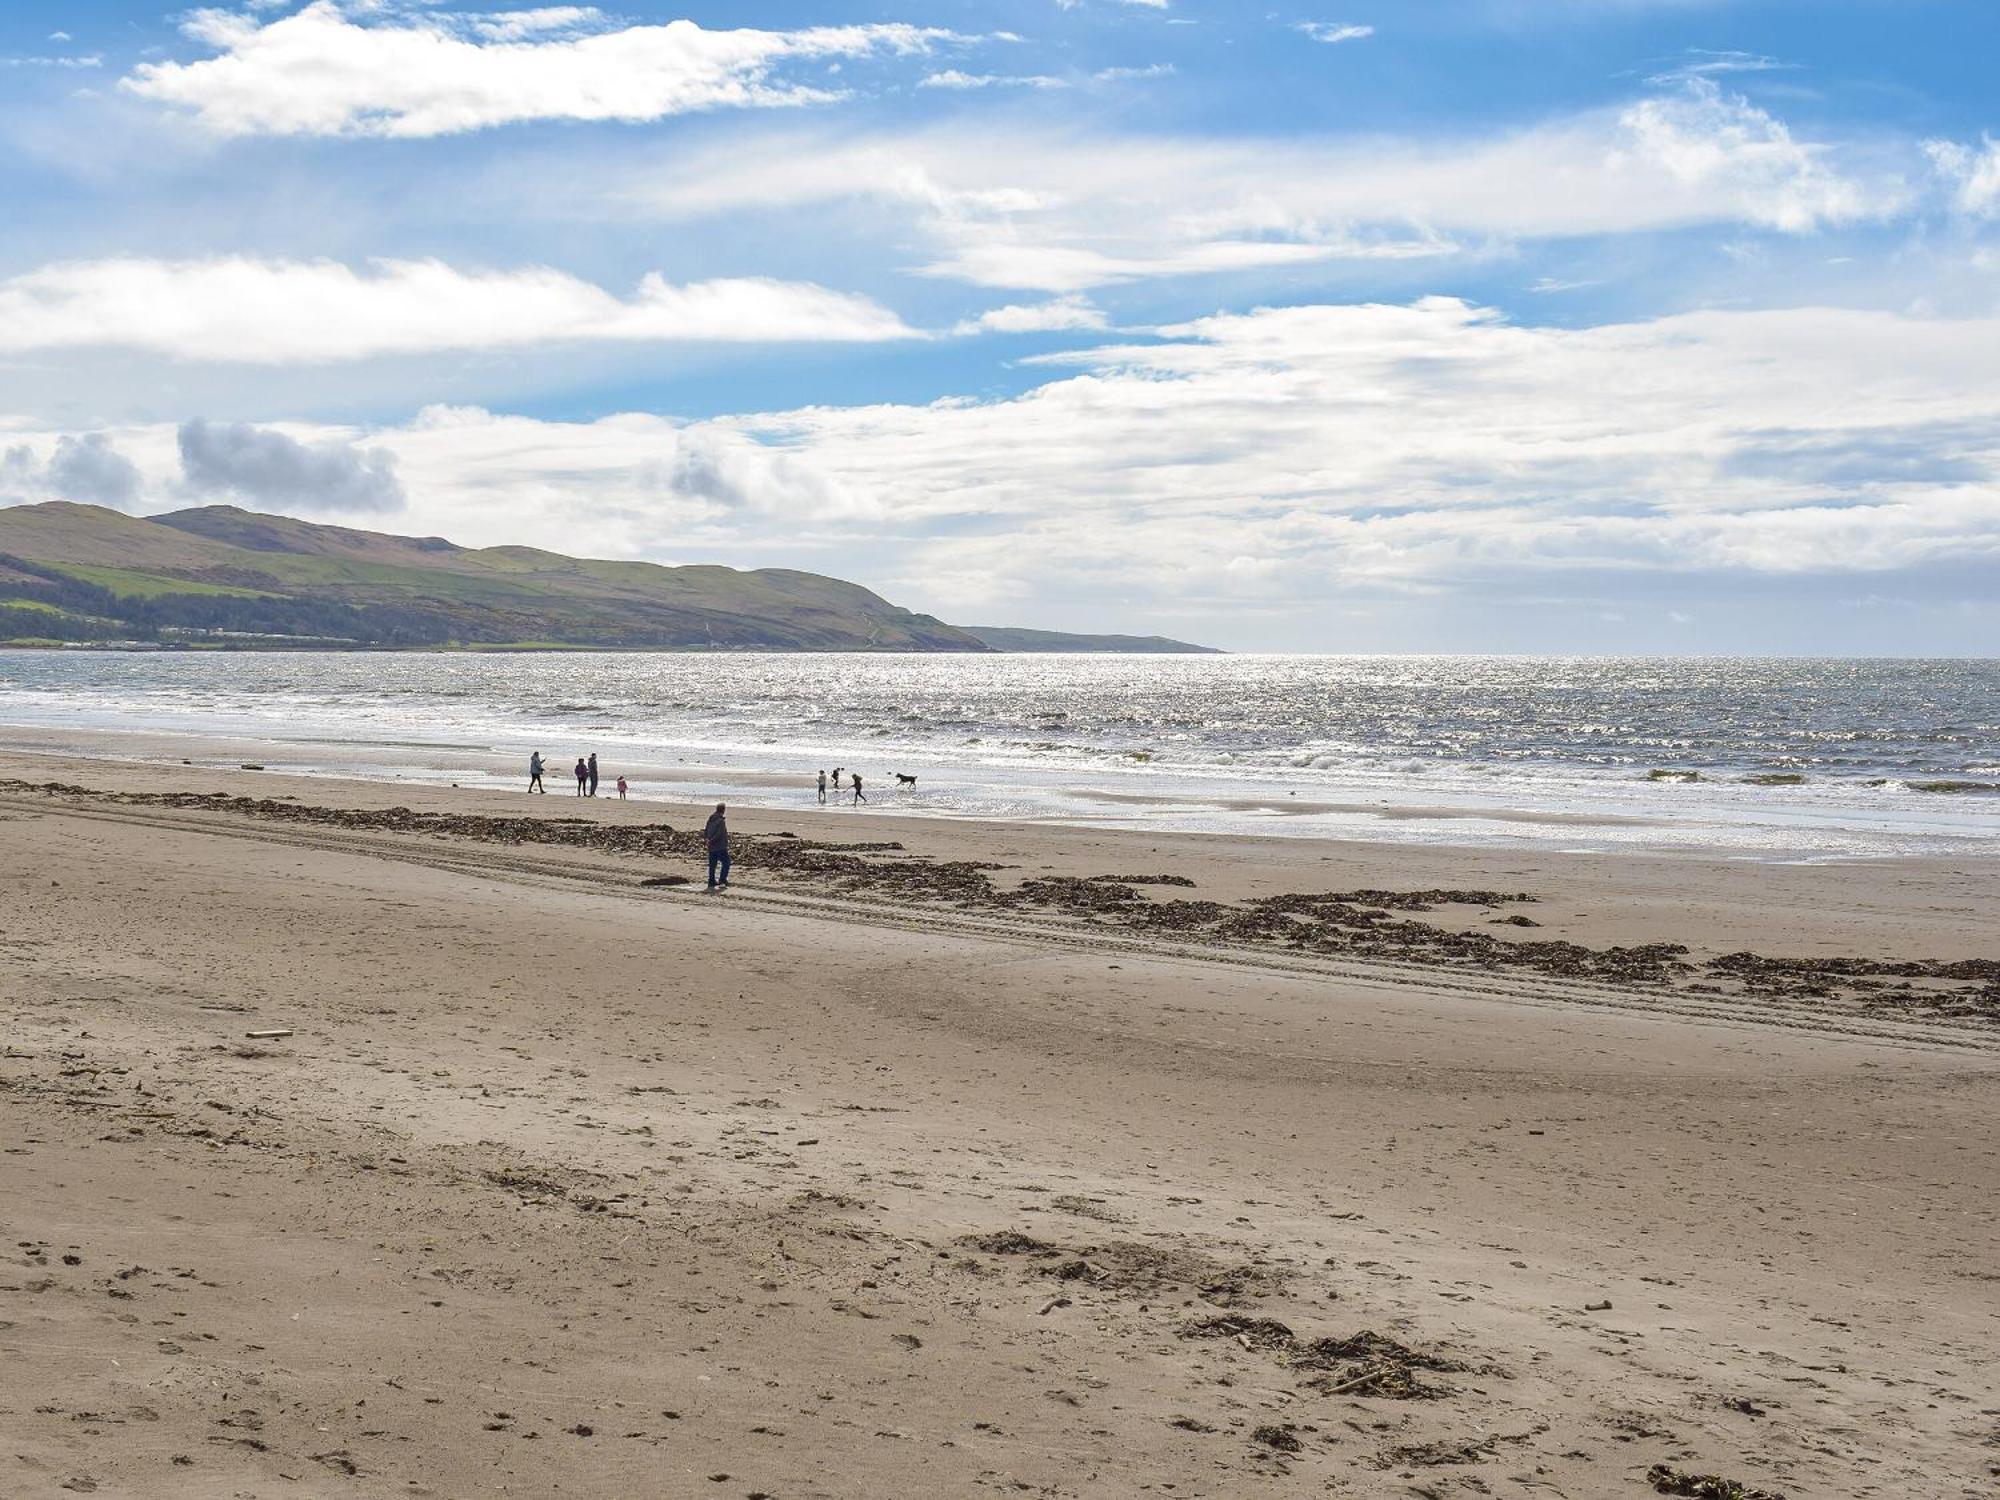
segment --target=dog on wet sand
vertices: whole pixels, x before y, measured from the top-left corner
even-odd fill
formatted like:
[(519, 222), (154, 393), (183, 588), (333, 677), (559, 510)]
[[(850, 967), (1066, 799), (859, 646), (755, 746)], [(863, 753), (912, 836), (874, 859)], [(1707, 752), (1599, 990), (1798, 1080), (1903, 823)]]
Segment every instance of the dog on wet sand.
[(896, 779), (899, 785), (915, 787), (918, 778), (914, 775), (907, 775), (900, 773), (896, 773)]

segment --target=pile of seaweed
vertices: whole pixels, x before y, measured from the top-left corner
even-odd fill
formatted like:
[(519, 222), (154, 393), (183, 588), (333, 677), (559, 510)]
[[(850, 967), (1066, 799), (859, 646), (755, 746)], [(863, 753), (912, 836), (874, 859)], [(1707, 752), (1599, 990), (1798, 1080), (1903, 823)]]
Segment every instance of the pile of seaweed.
[(1655, 1464), (1647, 1473), (1647, 1481), (1657, 1493), (1674, 1496), (1691, 1497), (1695, 1500), (1785, 1500), (1783, 1493), (1748, 1487), (1737, 1481), (1711, 1474), (1705, 1475), (1679, 1471), (1666, 1464)]
[[(1735, 979), (1745, 993), (1780, 998), (1859, 998), (1877, 1006), (1963, 1016), (2000, 1016), (2000, 959), (1935, 960), (1879, 960), (1844, 958), (1773, 958), (1742, 951), (1711, 960), (1705, 967), (1710, 973)], [(1939, 981), (1961, 987), (1941, 988)]]
[[(1273, 948), (1310, 955), (1407, 962), (1496, 972), (1516, 971), (1631, 986), (1685, 986), (1693, 992), (1848, 1001), (1890, 1010), (2000, 1020), (2000, 960), (1787, 959), (1737, 952), (1694, 966), (1684, 945), (1668, 942), (1595, 948), (1567, 940), (1516, 938), (1417, 920), (1443, 906), (1497, 911), (1537, 900), (1532, 894), (1483, 889), (1357, 890), (1282, 894), (1233, 903), (1147, 893), (1142, 887), (1189, 887), (1194, 882), (1181, 875), (1035, 876), (1006, 887), (992, 878), (1003, 864), (912, 855), (899, 842), (828, 843), (787, 835), (736, 835), (731, 846), (739, 871), (768, 873), (821, 894), (970, 909), (1047, 913), (1118, 930), (1205, 944)], [(617, 823), (576, 816), (515, 816), (388, 809), (343, 809), (217, 793), (101, 793), (69, 784), (0, 781), (0, 789), (123, 804), (228, 813), (290, 824), (451, 837), (490, 843), (570, 847), (641, 859), (703, 861), (706, 842), (701, 830), (660, 823)], [(1488, 926), (1533, 928), (1525, 914), (1490, 917)]]
[(1408, 1400), (1434, 1399), (1449, 1394), (1449, 1388), (1422, 1380), (1419, 1372), (1465, 1372), (1465, 1364), (1366, 1330), (1346, 1338), (1300, 1339), (1287, 1324), (1273, 1319), (1230, 1314), (1197, 1320), (1179, 1329), (1182, 1339), (1232, 1339), (1248, 1349), (1270, 1353), (1292, 1369), (1311, 1373), (1307, 1385), (1323, 1394), (1365, 1395)]

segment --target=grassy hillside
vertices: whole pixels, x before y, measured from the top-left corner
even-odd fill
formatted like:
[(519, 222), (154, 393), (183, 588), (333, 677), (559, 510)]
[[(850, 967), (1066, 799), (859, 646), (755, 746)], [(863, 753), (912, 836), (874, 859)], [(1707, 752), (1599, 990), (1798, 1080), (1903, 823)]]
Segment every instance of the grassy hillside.
[[(583, 560), (523, 547), (463, 548), (439, 538), (412, 538), (322, 525), (213, 506), (142, 519), (95, 506), (51, 503), (0, 509), (0, 599), (35, 605), (32, 636), (71, 639), (138, 639), (233, 645), (326, 644), (384, 647), (539, 645), (633, 648), (979, 651), (990, 649), (969, 633), (897, 607), (858, 585), (802, 572)], [(14, 635), (11, 618), (0, 615), (0, 636)]]

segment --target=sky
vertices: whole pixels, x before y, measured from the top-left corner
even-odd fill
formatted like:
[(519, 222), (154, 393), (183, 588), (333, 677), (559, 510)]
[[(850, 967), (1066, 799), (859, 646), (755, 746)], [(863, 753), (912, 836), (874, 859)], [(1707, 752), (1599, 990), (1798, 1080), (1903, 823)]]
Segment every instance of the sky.
[(0, 31), (0, 504), (69, 499), (145, 514), (216, 502), (475, 545), (521, 542), (582, 555), (812, 569), (954, 622), (1164, 633), (1240, 650), (1996, 654), (2000, 627), (2000, 7), (1989, 0), (842, 0), (529, 7), (462, 0), (258, 0), (184, 10), (127, 0), (9, 0)]

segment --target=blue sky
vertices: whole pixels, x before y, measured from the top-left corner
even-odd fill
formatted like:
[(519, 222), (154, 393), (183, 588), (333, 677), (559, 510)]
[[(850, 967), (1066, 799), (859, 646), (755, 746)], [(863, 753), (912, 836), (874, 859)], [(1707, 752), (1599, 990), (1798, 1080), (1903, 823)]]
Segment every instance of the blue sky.
[(2000, 7), (1959, 0), (1455, 0), (1289, 7), (1204, 0), (596, 7), (346, 0), (196, 8), (25, 1), (0, 16), (0, 349), (0, 500), (90, 499), (143, 513), (218, 501), (478, 543), (526, 541), (591, 554), (812, 567), (961, 621), (1162, 630), (1244, 648), (1990, 652), (2000, 635), (2000, 110), (1991, 81)]

